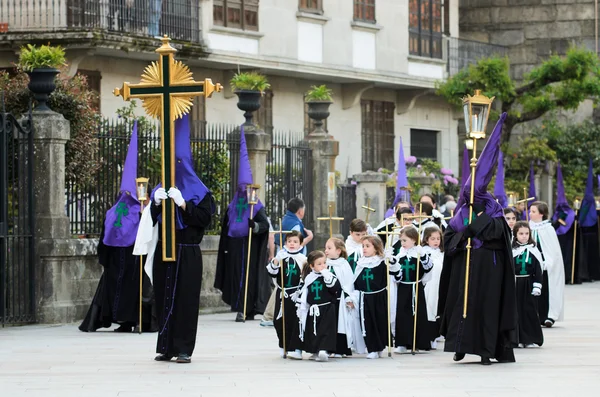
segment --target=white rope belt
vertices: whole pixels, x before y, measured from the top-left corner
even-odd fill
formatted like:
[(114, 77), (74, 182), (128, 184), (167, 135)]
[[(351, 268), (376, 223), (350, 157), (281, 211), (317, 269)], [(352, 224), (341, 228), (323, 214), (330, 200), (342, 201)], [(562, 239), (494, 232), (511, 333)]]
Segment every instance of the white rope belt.
[(386, 287), (381, 289), (377, 291), (371, 292), (360, 291), (360, 307), (361, 325), (362, 333), (363, 337), (366, 337), (365, 319), (364, 312), (364, 294), (368, 295), (380, 293), (386, 290)]
[[(298, 286), (294, 286), (292, 287), (284, 288), (283, 291), (284, 299), (286, 298), (290, 298), (291, 295), (288, 295), (287, 291), (290, 290), (296, 290), (300, 287)], [(283, 310), (284, 300), (281, 300), (281, 303), (278, 314), (276, 318), (278, 320), (283, 317), (282, 316)], [(281, 290), (281, 287), (279, 285), (275, 285), (278, 290)]]
[(320, 315), (320, 307), (323, 306), (331, 304), (331, 302), (325, 302), (327, 303), (319, 304), (315, 304), (311, 305), (309, 309), (309, 313), (313, 318), (313, 332), (316, 337), (317, 335), (317, 319)]

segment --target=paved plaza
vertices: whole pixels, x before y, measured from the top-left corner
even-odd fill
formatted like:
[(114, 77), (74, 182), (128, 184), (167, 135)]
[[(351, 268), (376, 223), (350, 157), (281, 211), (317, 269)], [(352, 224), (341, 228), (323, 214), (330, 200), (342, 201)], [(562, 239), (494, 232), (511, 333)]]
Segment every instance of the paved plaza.
[(11, 327), (0, 329), (0, 396), (120, 397), (137, 396), (241, 396), (372, 397), (395, 396), (545, 396), (600, 396), (600, 283), (566, 287), (566, 321), (544, 331), (545, 343), (541, 349), (520, 349), (516, 352), (517, 364), (495, 364), (490, 367), (480, 366), (477, 357), (467, 356), (463, 363), (453, 363), (451, 354), (439, 350), (414, 356), (406, 355), (370, 360), (360, 357), (332, 360), (326, 363), (303, 361), (279, 359), (274, 328), (261, 328), (258, 321), (250, 321), (244, 324), (233, 322), (234, 314), (218, 314), (199, 317), (198, 341), (191, 365), (153, 362), (156, 334), (119, 334), (111, 331), (91, 333), (79, 332), (76, 325)]

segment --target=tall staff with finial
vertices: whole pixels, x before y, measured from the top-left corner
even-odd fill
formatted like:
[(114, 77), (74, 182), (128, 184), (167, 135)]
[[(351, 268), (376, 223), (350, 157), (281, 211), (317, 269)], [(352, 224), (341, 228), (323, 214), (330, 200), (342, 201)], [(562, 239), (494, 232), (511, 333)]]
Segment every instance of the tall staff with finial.
[(366, 210), (365, 222), (368, 224), (369, 222), (369, 216), (371, 212), (376, 212), (376, 210), (375, 208), (371, 208), (371, 198), (368, 198), (367, 200), (367, 204), (360, 207)]
[[(248, 293), (249, 274), (251, 257), (252, 239), (253, 230), (249, 227), (247, 258), (245, 276), (244, 308), (243, 315), (243, 320), (245, 323), (246, 317), (246, 313)], [(247, 201), (250, 206), (250, 213), (249, 220), (253, 219), (254, 215), (254, 208), (256, 204), (257, 206), (259, 200), (258, 195), (258, 190), (260, 189), (260, 185), (254, 184), (247, 184)]]
[[(286, 359), (287, 357), (286, 334), (285, 311), (285, 283), (284, 276), (283, 263), (279, 263), (280, 280), (281, 292), (281, 308), (280, 308), (282, 316), (282, 338), (283, 354), (283, 358)], [(279, 234), (279, 245), (280, 249), (283, 249), (283, 233), (291, 233), (291, 231), (284, 231), (282, 227), (282, 219), (280, 219), (279, 226), (279, 230), (269, 232)]]
[(574, 283), (575, 269), (576, 254), (577, 240), (578, 212), (580, 209), (581, 204), (579, 199), (576, 199), (574, 202), (575, 217), (574, 222), (574, 228), (573, 226), (574, 234), (573, 247), (572, 258), (571, 281), (571, 285), (575, 284)]
[[(144, 204), (148, 197), (148, 185), (149, 179), (144, 177), (136, 178), (136, 188), (137, 192), (138, 200), (140, 204), (140, 214), (142, 214), (144, 209)], [(143, 264), (143, 257), (141, 254), (139, 257), (139, 269), (140, 273), (139, 284), (139, 308), (138, 331), (140, 335), (142, 332), (142, 317), (143, 285), (143, 277), (144, 273)]]
[(328, 207), (329, 211), (329, 216), (325, 217), (318, 217), (317, 220), (322, 221), (329, 221), (329, 238), (333, 238), (333, 221), (342, 221), (345, 219), (341, 217), (337, 217), (333, 215), (333, 205), (331, 204), (330, 203)]
[[(385, 254), (386, 272), (386, 278), (387, 300), (387, 319), (388, 341), (387, 345), (388, 349), (388, 357), (392, 357), (391, 349), (392, 345), (391, 328), (391, 314), (390, 312), (391, 308), (390, 275), (390, 268), (389, 257)], [(385, 251), (387, 252), (391, 244), (391, 236), (399, 234), (394, 232), (395, 231), (390, 232), (387, 225), (382, 232), (377, 232), (378, 235), (386, 235), (386, 240)]]
[[(477, 141), (486, 137), (486, 128), (489, 116), (491, 105), (495, 97), (489, 98), (482, 95), (480, 90), (475, 90), (475, 96), (467, 95), (463, 100), (463, 107), (466, 120), (465, 121), (467, 128), (467, 137), (473, 141), (473, 147), (472, 158), (470, 164), (471, 176), (468, 225), (472, 224), (473, 214), (473, 204), (475, 192), (475, 186), (477, 158)], [(466, 246), (466, 261), (464, 290), (463, 313), (463, 318), (467, 317), (471, 253), (472, 245), (471, 247), (472, 238), (469, 236)]]

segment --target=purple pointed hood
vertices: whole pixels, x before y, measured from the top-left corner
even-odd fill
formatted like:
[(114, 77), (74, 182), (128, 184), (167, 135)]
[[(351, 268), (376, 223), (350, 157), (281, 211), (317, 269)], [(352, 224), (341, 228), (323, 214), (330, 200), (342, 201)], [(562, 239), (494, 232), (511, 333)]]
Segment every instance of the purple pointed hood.
[[(475, 173), (474, 196), (474, 203), (484, 203), (486, 215), (495, 218), (503, 216), (503, 208), (487, 190), (489, 184), (493, 176), (499, 153), (500, 143), (502, 132), (502, 126), (508, 114), (503, 113), (497, 123), (482, 152), (476, 166)], [(469, 212), (470, 190), (472, 175), (467, 178), (463, 191), (460, 196), (455, 214), (450, 223), (451, 228), (458, 232), (464, 231), (468, 223)], [(479, 248), (481, 244), (480, 240), (474, 239), (474, 248)]]
[[(238, 170), (237, 190), (233, 198), (228, 207), (228, 235), (231, 237), (243, 237), (248, 236), (249, 231), (248, 222), (250, 218), (250, 206), (248, 203), (246, 189), (247, 185), (253, 184), (253, 178), (252, 171), (248, 155), (244, 131), (242, 125), (240, 133), (240, 154)], [(260, 200), (254, 207), (254, 215), (264, 206)]]
[[(191, 147), (189, 115), (184, 115), (182, 118), (175, 120), (175, 186), (181, 191), (182, 195), (186, 202), (190, 202), (195, 206), (201, 202), (210, 191), (199, 178), (194, 170)], [(180, 211), (176, 211), (176, 228), (180, 230), (188, 227), (184, 223), (179, 212)], [(159, 183), (152, 191), (151, 197), (153, 200), (154, 192), (163, 185)], [(167, 191), (171, 187), (166, 187)]]
[(410, 203), (410, 191), (401, 189), (402, 188), (406, 188), (409, 186), (408, 182), (406, 166), (404, 154), (403, 150), (403, 146), (402, 137), (400, 137), (397, 176), (396, 191), (394, 201), (392, 207), (386, 211), (385, 216), (387, 218), (393, 216), (396, 205), (401, 201), (405, 201)]
[(140, 220), (140, 204), (137, 197), (137, 191), (136, 186), (138, 145), (137, 138), (137, 120), (134, 124), (124, 165), (118, 201), (107, 211), (104, 224), (104, 234), (103, 243), (108, 246), (117, 247), (128, 247), (134, 244)]
[(528, 197), (523, 198), (525, 199), (533, 197), (535, 199), (532, 201), (527, 201), (527, 203), (526, 207), (530, 209), (530, 205), (537, 199), (536, 193), (535, 180), (535, 173), (534, 171), (533, 160), (530, 165), (529, 179), (530, 183), (528, 195)]
[(461, 186), (459, 196), (462, 195), (462, 192), (467, 180), (470, 175), (471, 170), (470, 167), (470, 163), (469, 152), (467, 147), (465, 144), (463, 151), (463, 156), (461, 174)]
[(504, 180), (504, 161), (503, 152), (500, 150), (499, 152), (496, 177), (494, 191), (494, 195), (497, 200), (502, 207), (505, 208), (508, 206), (508, 199), (505, 191)]
[(592, 160), (590, 157), (589, 164), (588, 175), (585, 193), (581, 204), (581, 208), (579, 212), (579, 220), (582, 227), (589, 227), (593, 226), (597, 224), (597, 216), (595, 203), (595, 199), (593, 191), (594, 188), (593, 183), (593, 167)]
[(575, 216), (575, 212), (569, 205), (566, 198), (561, 167), (559, 162), (557, 165), (557, 172), (556, 176), (557, 180), (557, 194), (556, 205), (552, 219), (555, 223), (558, 219), (562, 219), (567, 225), (560, 225), (556, 231), (557, 235), (562, 235), (568, 232), (574, 222)]

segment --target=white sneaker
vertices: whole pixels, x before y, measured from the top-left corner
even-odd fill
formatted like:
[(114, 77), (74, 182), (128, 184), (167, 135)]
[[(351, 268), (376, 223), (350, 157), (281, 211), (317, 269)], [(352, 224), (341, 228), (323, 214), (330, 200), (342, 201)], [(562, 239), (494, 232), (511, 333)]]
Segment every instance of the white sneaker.
[(288, 351), (287, 356), (289, 358), (296, 360), (301, 360), (303, 359), (301, 350), (297, 350), (293, 351)]
[(332, 354), (328, 357), (333, 358), (340, 358), (344, 357), (343, 355), (339, 354)]
[(394, 352), (397, 354), (407, 354), (409, 352), (407, 348), (404, 346), (399, 346), (394, 349)]
[(524, 348), (525, 347), (524, 344), (520, 343), (518, 344), (518, 348)]
[(379, 352), (370, 352), (372, 353), (368, 353), (366, 357), (368, 359), (375, 359), (379, 358)]
[(321, 350), (320, 352), (319, 350), (318, 356), (317, 356), (315, 361), (322, 362), (327, 362), (329, 358), (327, 352), (323, 350)]
[(532, 344), (534, 343), (525, 345), (525, 348), (533, 348), (540, 347), (536, 344)]
[(280, 357), (283, 358), (284, 356), (284, 352), (283, 348), (280, 348)]
[(309, 357), (309, 361), (310, 360), (316, 361), (318, 357), (318, 355), (317, 354), (313, 354)]
[(430, 342), (431, 346), (432, 351), (433, 350), (437, 350), (437, 341), (433, 340), (435, 341), (432, 341)]

